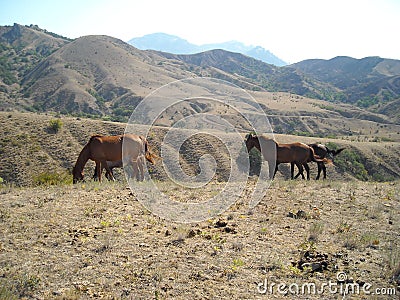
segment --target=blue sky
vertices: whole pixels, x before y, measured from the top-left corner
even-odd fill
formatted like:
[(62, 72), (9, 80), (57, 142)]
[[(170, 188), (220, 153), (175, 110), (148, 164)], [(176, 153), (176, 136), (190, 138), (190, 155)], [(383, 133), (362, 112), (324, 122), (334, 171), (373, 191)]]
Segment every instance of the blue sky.
[(396, 33), (400, 31), (400, 0), (250, 0), (244, 1), (208, 0), (196, 1), (166, 0), (162, 1), (146, 0), (71, 0), (67, 1), (47, 0), (0, 0), (0, 25), (10, 25), (17, 23), (24, 25), (34, 24), (49, 31), (71, 38), (76, 38), (84, 35), (101, 34), (108, 35), (127, 41), (132, 38), (155, 32), (163, 32), (179, 36), (195, 44), (221, 42), (236, 40), (252, 45), (261, 45), (285, 61), (292, 63), (311, 58), (329, 59), (341, 55), (359, 58), (371, 56), (400, 59), (400, 43)]

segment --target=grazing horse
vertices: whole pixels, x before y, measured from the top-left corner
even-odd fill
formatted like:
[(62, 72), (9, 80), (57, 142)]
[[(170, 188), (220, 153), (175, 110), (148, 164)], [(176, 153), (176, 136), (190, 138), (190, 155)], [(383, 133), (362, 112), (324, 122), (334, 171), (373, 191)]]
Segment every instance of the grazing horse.
[[(143, 181), (144, 179), (144, 175), (143, 166), (145, 162), (144, 159), (144, 155), (139, 155), (136, 161), (136, 165), (135, 162), (130, 170), (126, 170), (129, 177), (134, 178), (135, 176), (137, 181)], [(121, 160), (117, 161), (106, 161), (106, 163), (110, 171), (109, 173), (107, 170), (105, 175), (108, 180), (114, 180), (114, 176), (113, 169), (116, 168), (122, 168), (123, 166), (123, 162), (124, 161)], [(98, 177), (97, 169), (95, 166), (94, 171), (93, 179), (97, 181)], [(101, 169), (102, 171), (107, 168), (102, 164), (101, 165)]]
[[(326, 158), (331, 162), (333, 161), (334, 157), (335, 156), (342, 152), (345, 148), (341, 148), (336, 150), (331, 150), (326, 146), (321, 144), (317, 144), (315, 143), (313, 144), (308, 144), (308, 146), (312, 147), (316, 155), (322, 159)], [(321, 162), (317, 162), (318, 169), (318, 173), (316, 179), (317, 180), (319, 180), (321, 172), (321, 169), (323, 172), (323, 179), (326, 179), (326, 168), (325, 163)], [(299, 173), (294, 177), (297, 178), (300, 174), (300, 170), (299, 168)], [(294, 168), (293, 162), (290, 167)]]
[[(154, 164), (156, 156), (149, 151), (147, 141), (142, 137), (132, 134), (124, 134), (126, 135), (106, 136), (94, 135), (89, 140), (80, 153), (73, 169), (73, 184), (84, 179), (83, 169), (86, 163), (89, 159), (95, 161), (99, 181), (101, 181), (101, 166), (103, 165), (108, 172), (112, 174), (106, 162), (109, 161), (114, 161), (112, 162), (123, 160), (126, 164), (134, 166), (139, 156), (144, 154), (148, 161)], [(125, 143), (125, 150), (124, 157), (122, 157), (122, 151), (123, 143)]]
[[(307, 173), (307, 179), (309, 179), (309, 168), (307, 164), (308, 161), (323, 162), (326, 160), (317, 158), (314, 152), (313, 148), (303, 143), (297, 143), (283, 144), (279, 143), (274, 140), (262, 135), (258, 136), (251, 133), (247, 137), (245, 142), (248, 152), (254, 147), (255, 147), (261, 152), (263, 157), (270, 165), (270, 175), (272, 170), (271, 167), (275, 164), (275, 169), (273, 172), (272, 180), (274, 178), (280, 163), (295, 163), (301, 172), (302, 177), (304, 180), (303, 165)], [(291, 170), (291, 179), (293, 179), (294, 171), (294, 166)], [(275, 158), (273, 153), (275, 149)]]

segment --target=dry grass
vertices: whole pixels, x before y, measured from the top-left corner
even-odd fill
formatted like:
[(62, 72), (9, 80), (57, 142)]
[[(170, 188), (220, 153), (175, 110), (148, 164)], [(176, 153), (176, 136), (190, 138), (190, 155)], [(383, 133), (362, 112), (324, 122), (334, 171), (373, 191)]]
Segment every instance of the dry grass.
[[(257, 283), (263, 282), (266, 277), (278, 282), (293, 283), (314, 282), (318, 284), (336, 279), (336, 272), (344, 271), (357, 282), (367, 282), (376, 287), (395, 287), (393, 279), (399, 265), (400, 200), (398, 192), (400, 183), (371, 183), (331, 181), (315, 182), (276, 180), (260, 204), (250, 211), (247, 206), (248, 200), (244, 195), (227, 211), (217, 218), (197, 224), (180, 224), (163, 220), (146, 210), (122, 183), (93, 183), (37, 188), (20, 188), (2, 189), (0, 197), (0, 225), (3, 233), (0, 237), (1, 298), (15, 299), (23, 297), (41, 299), (82, 299), (96, 297), (108, 299), (250, 299), (267, 297), (257, 292)], [(327, 256), (326, 269), (314, 272), (300, 263), (307, 251)], [(289, 212), (304, 211), (304, 218), (291, 218)], [(326, 294), (324, 299), (337, 299), (338, 295)], [(311, 295), (309, 299), (321, 299)]]

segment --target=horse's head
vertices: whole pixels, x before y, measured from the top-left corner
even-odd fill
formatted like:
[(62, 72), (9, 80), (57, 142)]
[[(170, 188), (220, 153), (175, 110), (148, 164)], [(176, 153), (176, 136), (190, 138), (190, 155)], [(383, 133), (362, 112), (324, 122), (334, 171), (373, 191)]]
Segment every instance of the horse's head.
[(75, 184), (81, 181), (84, 181), (84, 176), (83, 172), (76, 170), (78, 169), (74, 167), (72, 172), (73, 176), (73, 184)]
[(252, 132), (248, 134), (247, 133), (245, 142), (248, 153), (250, 150), (254, 147), (260, 148), (259, 143), (259, 141), (257, 135), (254, 133)]

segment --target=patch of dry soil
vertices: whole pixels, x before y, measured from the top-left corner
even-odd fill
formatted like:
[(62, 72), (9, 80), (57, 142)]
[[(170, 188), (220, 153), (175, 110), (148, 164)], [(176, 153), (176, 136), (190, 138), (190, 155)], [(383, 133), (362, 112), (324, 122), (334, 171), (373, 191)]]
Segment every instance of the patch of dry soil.
[[(369, 291), (375, 292), (378, 287), (399, 294), (400, 252), (400, 210), (399, 183), (367, 183), (355, 181), (286, 181), (277, 179), (272, 185), (263, 200), (252, 210), (247, 209), (250, 186), (230, 209), (218, 217), (198, 224), (180, 224), (161, 219), (144, 208), (124, 183), (91, 183), (43, 188), (1, 188), (0, 200), (0, 299), (87, 299), (91, 298), (110, 299), (281, 299), (339, 299), (344, 295), (330, 293), (326, 287), (324, 294), (282, 295), (277, 289), (278, 282), (288, 285), (312, 283), (319, 287), (328, 282), (357, 284), (361, 287), (371, 285)], [(359, 295), (347, 295), (346, 299), (394, 299), (394, 295), (365, 295), (362, 290)], [(345, 272), (347, 279), (342, 282), (337, 280), (337, 272)], [(266, 281), (269, 285), (267, 290), (262, 293)]]

